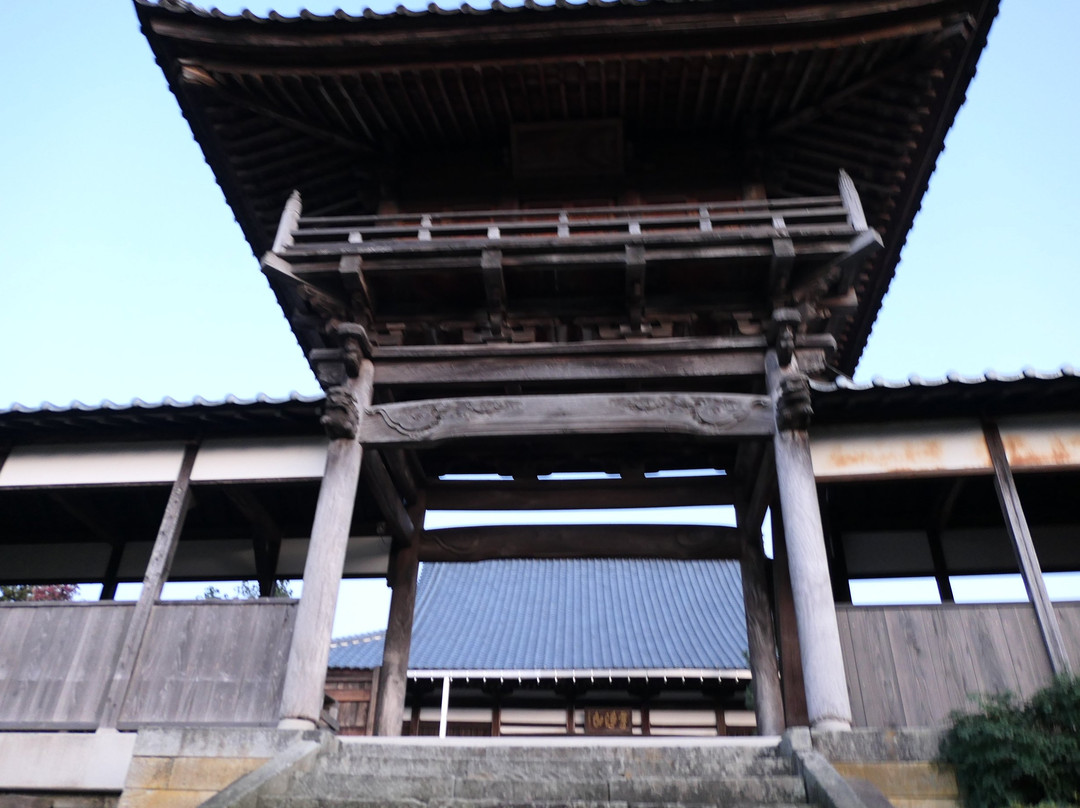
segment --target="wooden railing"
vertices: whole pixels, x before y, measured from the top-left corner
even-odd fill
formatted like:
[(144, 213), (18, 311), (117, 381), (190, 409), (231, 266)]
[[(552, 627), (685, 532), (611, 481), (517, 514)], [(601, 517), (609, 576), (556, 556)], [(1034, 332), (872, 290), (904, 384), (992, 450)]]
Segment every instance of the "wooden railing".
[(543, 239), (606, 242), (639, 239), (643, 241), (678, 236), (720, 240), (752, 237), (813, 238), (848, 235), (866, 230), (867, 225), (857, 193), (848, 176), (841, 171), (838, 194), (831, 196), (732, 201), (715, 203), (557, 209), (462, 211), (356, 216), (302, 216), (299, 195), (290, 198), (281, 219), (273, 251), (293, 256), (322, 255), (335, 251), (363, 253), (374, 244), (397, 249), (442, 244), (459, 247), (496, 240), (503, 246)]
[[(121, 707), (118, 725), (123, 729), (153, 724), (274, 725), (277, 721), (281, 690), (296, 606), (294, 599), (241, 601), (158, 602), (154, 606)], [(121, 646), (135, 639), (127, 636), (134, 602), (90, 602), (86, 603), (26, 603), (0, 605), (0, 729), (96, 729), (101, 721), (105, 698), (115, 674)]]
[[(950, 711), (971, 709), (974, 703), (969, 696), (1009, 691), (1024, 699), (1051, 681), (1049, 658), (1030, 603), (1013, 604), (932, 605), (875, 607), (837, 606), (837, 615), (855, 725), (872, 727), (937, 726), (947, 723)], [(1080, 663), (1080, 603), (1059, 603), (1054, 605), (1071, 658)]]

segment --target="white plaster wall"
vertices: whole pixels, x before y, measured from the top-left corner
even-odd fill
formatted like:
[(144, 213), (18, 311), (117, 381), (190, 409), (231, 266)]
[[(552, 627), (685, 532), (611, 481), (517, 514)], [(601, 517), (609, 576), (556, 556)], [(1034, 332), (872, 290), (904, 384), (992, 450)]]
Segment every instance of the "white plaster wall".
[(0, 790), (97, 791), (122, 791), (132, 757), (136, 734), (104, 731), (96, 733), (0, 733)]
[(44, 487), (48, 486), (165, 483), (172, 483), (178, 475), (184, 449), (181, 443), (144, 443), (140, 444), (101, 444), (81, 446), (19, 446), (14, 448), (0, 470), (0, 487)]
[(308, 438), (224, 439), (205, 441), (200, 448), (192, 472), (193, 482), (321, 479), (325, 469), (327, 445), (327, 438), (317, 436)]
[(974, 421), (961, 421), (952, 423), (928, 423), (828, 428), (811, 431), (811, 450), (815, 477), (820, 481), (878, 477), (903, 477), (949, 473), (991, 473), (992, 466), (980, 423)]

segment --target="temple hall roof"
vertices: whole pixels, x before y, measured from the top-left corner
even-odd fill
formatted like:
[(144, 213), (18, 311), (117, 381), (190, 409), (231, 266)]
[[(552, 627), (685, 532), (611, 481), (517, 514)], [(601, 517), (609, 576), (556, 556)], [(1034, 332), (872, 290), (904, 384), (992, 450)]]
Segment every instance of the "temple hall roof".
[[(739, 568), (736, 561), (598, 560), (524, 560), (425, 564), (419, 580), (409, 670), (458, 671), (606, 672), (611, 671), (729, 671), (746, 669), (746, 629)], [(330, 667), (373, 667), (381, 664), (382, 636), (380, 632), (333, 640)]]

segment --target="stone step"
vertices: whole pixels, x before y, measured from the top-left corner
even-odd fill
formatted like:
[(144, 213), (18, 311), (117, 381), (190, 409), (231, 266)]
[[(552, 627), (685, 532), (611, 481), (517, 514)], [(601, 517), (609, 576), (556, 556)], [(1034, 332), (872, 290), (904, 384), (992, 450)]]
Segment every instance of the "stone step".
[(790, 763), (770, 748), (717, 747), (701, 749), (660, 747), (607, 747), (593, 748), (578, 746), (538, 748), (479, 746), (448, 747), (360, 744), (345, 743), (320, 758), (317, 770), (329, 773), (359, 773), (392, 776), (443, 776), (454, 777), (488, 775), (516, 779), (531, 779), (546, 772), (573, 779), (634, 776), (705, 776), (726, 777), (769, 776), (791, 773)]
[(380, 800), (347, 797), (335, 798), (274, 796), (264, 796), (259, 799), (258, 808), (807, 808), (807, 802), (771, 803), (730, 801), (702, 803), (688, 803), (621, 801), (561, 800), (555, 801), (534, 800), (521, 802), (511, 802), (495, 799), (444, 799), (425, 801), (416, 799)]
[(793, 773), (789, 761), (774, 757), (763, 757), (738, 761), (707, 761), (697, 764), (680, 759), (570, 760), (558, 762), (528, 759), (512, 760), (456, 757), (421, 759), (331, 757), (319, 762), (317, 769), (320, 773), (412, 777), (495, 777), (514, 780), (542, 778), (546, 775), (574, 779), (664, 776), (755, 777), (776, 776)]
[(528, 780), (491, 777), (359, 776), (352, 774), (335, 774), (316, 771), (296, 778), (288, 790), (289, 796), (299, 798), (379, 800), (418, 800), (425, 802), (450, 799), (497, 800), (503, 803), (558, 802), (569, 801), (683, 803), (749, 802), (786, 803), (805, 801), (805, 792), (801, 778), (791, 775), (763, 777), (623, 777), (608, 779), (600, 777), (578, 780), (552, 774), (542, 779)]

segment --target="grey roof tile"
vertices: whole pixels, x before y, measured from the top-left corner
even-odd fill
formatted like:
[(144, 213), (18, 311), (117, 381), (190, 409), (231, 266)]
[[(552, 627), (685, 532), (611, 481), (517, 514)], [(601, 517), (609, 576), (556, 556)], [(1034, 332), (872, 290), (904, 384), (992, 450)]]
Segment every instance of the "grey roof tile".
[[(425, 564), (420, 578), (409, 667), (415, 670), (509, 670), (744, 669), (746, 647), (745, 620), (738, 563), (727, 561), (617, 560), (543, 560), (526, 560)], [(381, 663), (382, 632), (335, 640), (331, 648), (330, 667), (371, 667)]]

